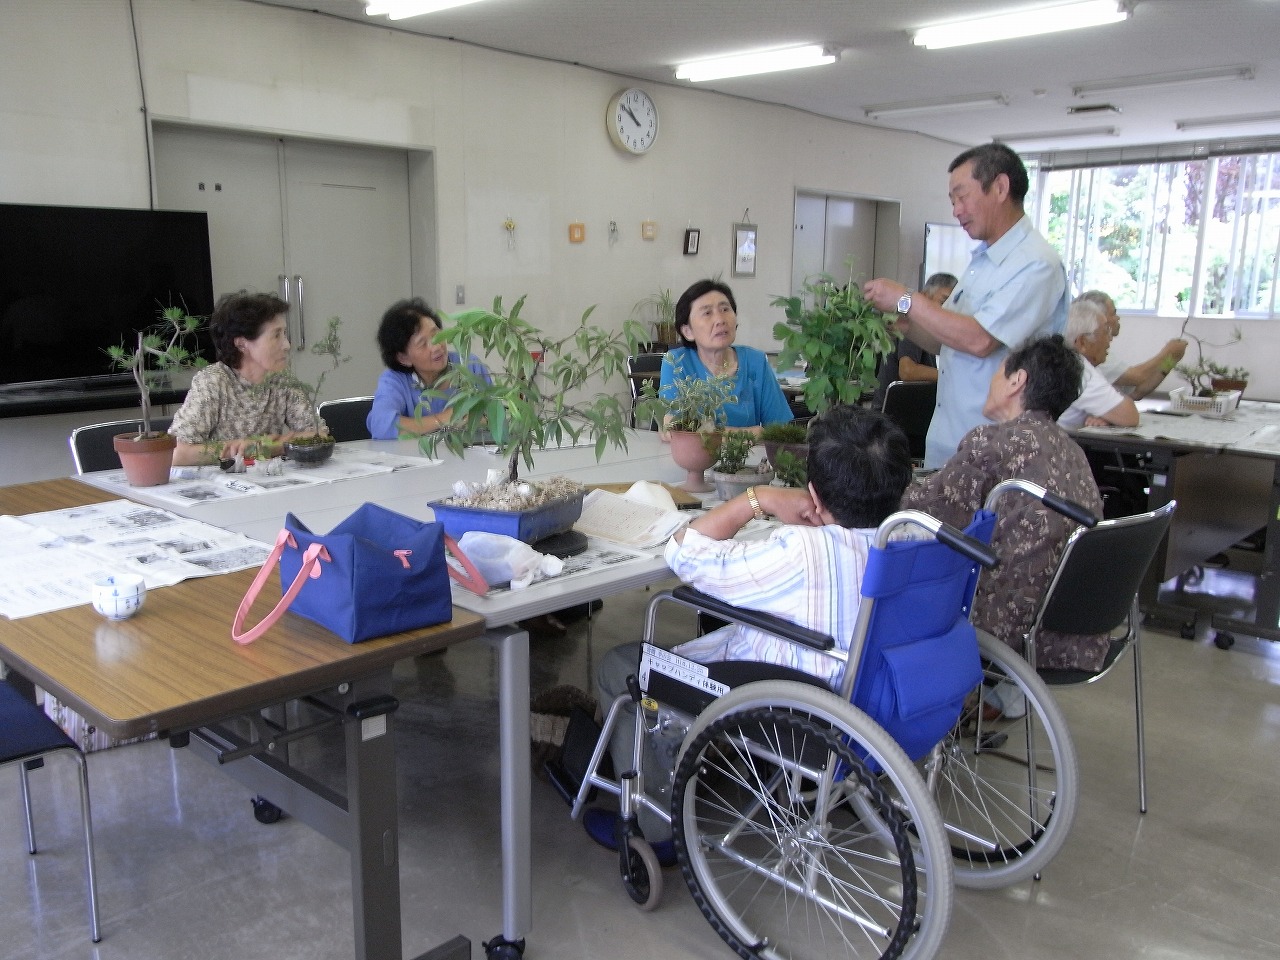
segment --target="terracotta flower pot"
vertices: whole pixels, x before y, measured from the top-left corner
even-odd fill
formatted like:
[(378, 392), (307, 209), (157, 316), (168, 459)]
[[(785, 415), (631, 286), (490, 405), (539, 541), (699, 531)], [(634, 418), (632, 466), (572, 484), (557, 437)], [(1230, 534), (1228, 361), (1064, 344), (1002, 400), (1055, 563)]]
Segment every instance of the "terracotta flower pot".
[(1211, 381), (1211, 388), (1215, 394), (1237, 390), (1243, 393), (1247, 385), (1248, 380), (1229, 378), (1213, 378)]
[(714, 488), (704, 479), (704, 471), (717, 461), (720, 438), (719, 434), (710, 435), (704, 445), (704, 434), (684, 431), (671, 431), (669, 436), (673, 461), (680, 467), (686, 470), (687, 476), (683, 485), (686, 490), (692, 492), (709, 492)]
[(120, 459), (129, 484), (136, 487), (162, 485), (169, 481), (176, 440), (172, 435), (162, 433), (141, 437), (136, 433), (126, 433), (113, 436), (113, 446)]

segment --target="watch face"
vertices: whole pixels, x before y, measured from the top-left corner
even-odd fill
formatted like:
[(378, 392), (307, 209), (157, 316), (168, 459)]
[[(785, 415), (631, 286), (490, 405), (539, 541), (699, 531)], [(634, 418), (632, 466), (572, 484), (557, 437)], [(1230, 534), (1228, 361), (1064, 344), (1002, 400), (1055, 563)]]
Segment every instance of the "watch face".
[(909, 293), (900, 297), (897, 304), (897, 312), (904, 314), (910, 311), (912, 300), (912, 295)]
[(658, 116), (656, 107), (649, 95), (639, 88), (631, 88), (621, 92), (610, 101), (606, 121), (611, 138), (618, 147), (633, 154), (643, 154), (654, 144), (658, 130)]

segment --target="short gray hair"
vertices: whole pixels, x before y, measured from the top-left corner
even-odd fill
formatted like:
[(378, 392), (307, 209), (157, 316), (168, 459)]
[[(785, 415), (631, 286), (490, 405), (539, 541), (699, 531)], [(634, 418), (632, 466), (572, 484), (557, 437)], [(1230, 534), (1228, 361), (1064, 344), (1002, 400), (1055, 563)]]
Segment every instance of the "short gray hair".
[(1109, 324), (1105, 308), (1092, 300), (1087, 300), (1082, 297), (1072, 302), (1069, 308), (1064, 337), (1068, 344), (1074, 346), (1077, 339), (1081, 337), (1090, 337), (1100, 328)]

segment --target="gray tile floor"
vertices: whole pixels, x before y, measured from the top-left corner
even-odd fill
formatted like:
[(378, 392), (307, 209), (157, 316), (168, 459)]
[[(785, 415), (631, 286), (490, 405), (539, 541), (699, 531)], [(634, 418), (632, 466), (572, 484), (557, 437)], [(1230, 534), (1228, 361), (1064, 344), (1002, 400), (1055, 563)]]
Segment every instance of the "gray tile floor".
[[(1280, 646), (1240, 637), (1233, 651), (1149, 630), (1146, 651), (1151, 812), (1137, 814), (1128, 666), (1096, 685), (1060, 692), (1082, 760), (1082, 801), (1074, 832), (1041, 881), (994, 892), (960, 891), (943, 957), (987, 960), (1077, 957), (1249, 960), (1280, 957), (1280, 833), (1272, 819), (1280, 782)], [(255, 822), (245, 790), (189, 753), (155, 742), (94, 754), (90, 760), (105, 940), (95, 947), (88, 938), (72, 765), (54, 762), (34, 776), (43, 851), (35, 859), (25, 856), (16, 771), (0, 774), (0, 958), (131, 960), (295, 958), (346, 960), (353, 955), (347, 855), (296, 820), (265, 826)], [(473, 958), (501, 926), (494, 663), (485, 646), (466, 643), (441, 656), (403, 664), (398, 673), (403, 929), (406, 956), (412, 957), (459, 933), (473, 940)], [(667, 871), (665, 900), (654, 914), (637, 912), (618, 883), (614, 857), (592, 844), (550, 787), (539, 779), (533, 788), (535, 923), (526, 954), (532, 960), (725, 958), (731, 955), (700, 915), (675, 871)], [(645, 592), (609, 599), (588, 640), (584, 626), (534, 645), (534, 690), (565, 682), (585, 686), (602, 650), (636, 636)]]

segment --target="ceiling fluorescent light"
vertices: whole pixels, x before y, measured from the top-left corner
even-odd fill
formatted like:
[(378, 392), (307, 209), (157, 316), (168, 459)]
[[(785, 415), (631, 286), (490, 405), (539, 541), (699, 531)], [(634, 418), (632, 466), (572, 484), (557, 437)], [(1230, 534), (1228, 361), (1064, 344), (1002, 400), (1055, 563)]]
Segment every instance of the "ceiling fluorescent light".
[(875, 120), (927, 113), (968, 110), (1008, 106), (1008, 98), (998, 93), (985, 94), (871, 105), (863, 108), (865, 116), (869, 119)]
[(675, 69), (675, 78), (697, 82), (782, 71), (828, 64), (839, 60), (839, 51), (818, 43), (801, 46), (739, 54), (679, 64)]
[(1273, 123), (1280, 124), (1280, 112), (1263, 113), (1187, 119), (1174, 121), (1178, 131), (1212, 127), (1242, 125), (1258, 123)]
[(913, 34), (913, 44), (933, 50), (955, 46), (1044, 34), (1123, 21), (1130, 16), (1129, 4), (1112, 0), (1085, 0), (1081, 2), (1038, 8), (1005, 14), (940, 24), (920, 29)]
[(390, 20), (404, 19), (478, 2), (478, 0), (366, 0), (366, 15), (371, 16), (387, 15)]
[(1035, 132), (998, 134), (992, 136), (992, 142), (1011, 143), (1032, 142), (1090, 137), (1111, 137), (1118, 136), (1118, 129), (1113, 126), (1100, 126), (1094, 127)]
[(1252, 66), (1241, 65), (1222, 68), (1210, 68), (1118, 78), (1109, 80), (1082, 82), (1072, 86), (1072, 94), (1077, 97), (1104, 95), (1137, 88), (1168, 87), (1219, 81), (1252, 80), (1256, 74)]

